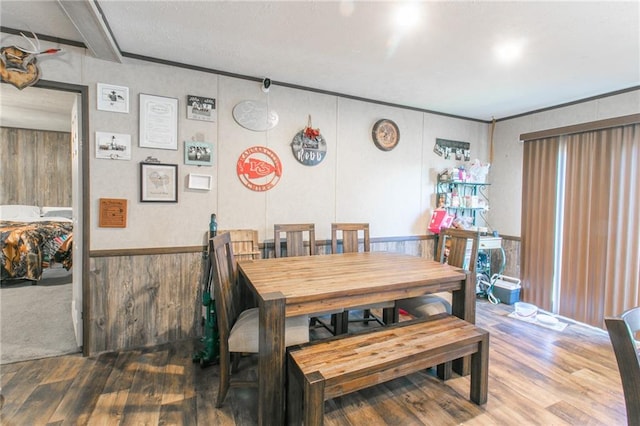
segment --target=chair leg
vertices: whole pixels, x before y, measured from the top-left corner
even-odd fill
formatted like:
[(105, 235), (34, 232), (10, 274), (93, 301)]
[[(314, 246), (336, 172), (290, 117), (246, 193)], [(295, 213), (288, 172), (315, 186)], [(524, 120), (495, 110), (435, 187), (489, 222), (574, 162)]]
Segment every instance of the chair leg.
[(230, 371), (229, 352), (224, 348), (220, 348), (219, 365), (220, 371), (219, 376), (219, 387), (217, 400), (216, 405), (217, 409), (221, 407), (223, 403), (230, 385)]
[(231, 356), (231, 370), (232, 374), (238, 372), (239, 370), (239, 365), (240, 359), (242, 354), (238, 353), (232, 353)]

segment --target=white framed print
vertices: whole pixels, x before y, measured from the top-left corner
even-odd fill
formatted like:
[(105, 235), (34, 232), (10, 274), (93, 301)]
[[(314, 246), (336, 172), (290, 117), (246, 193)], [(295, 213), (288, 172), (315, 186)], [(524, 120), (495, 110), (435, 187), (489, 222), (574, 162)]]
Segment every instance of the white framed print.
[(177, 130), (178, 112), (178, 99), (174, 98), (140, 94), (140, 108), (139, 127), (140, 131), (139, 146), (145, 148), (152, 148), (172, 150), (178, 150)]
[(96, 158), (99, 159), (127, 160), (131, 160), (131, 136), (128, 134), (122, 134), (107, 132), (96, 132), (95, 140), (96, 142)]
[(129, 88), (125, 87), (102, 83), (97, 83), (97, 109), (99, 110), (123, 113), (129, 113)]
[(190, 173), (188, 177), (188, 189), (206, 190), (210, 190), (212, 183), (212, 176), (210, 175), (196, 174)]

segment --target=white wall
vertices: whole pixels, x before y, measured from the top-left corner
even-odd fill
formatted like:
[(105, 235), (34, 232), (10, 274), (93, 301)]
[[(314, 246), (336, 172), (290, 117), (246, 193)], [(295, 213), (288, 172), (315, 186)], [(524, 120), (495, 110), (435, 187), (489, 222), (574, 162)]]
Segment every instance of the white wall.
[(521, 226), (522, 161), (523, 149), (523, 143), (519, 141), (521, 134), (633, 114), (640, 113), (640, 90), (555, 109), (499, 122), (496, 126), (494, 138), (494, 163), (491, 168), (490, 178), (491, 186), (491, 208), (489, 221), (501, 234), (520, 236)]
[[(331, 221), (370, 221), (374, 237), (424, 235), (433, 206), (436, 173), (457, 164), (456, 160), (445, 160), (433, 152), (436, 137), (470, 142), (472, 157), (487, 162), (488, 124), (380, 105), (306, 91), (273, 86), (268, 94), (264, 94), (256, 82), (129, 59), (120, 64), (95, 59), (85, 54), (83, 49), (64, 46), (66, 54), (41, 62), (43, 79), (89, 86), (90, 164), (91, 250), (203, 245), (210, 214), (216, 212), (220, 229), (245, 228), (258, 229), (261, 240), (272, 239), (273, 223), (311, 222), (316, 224), (318, 239), (329, 238)], [(138, 148), (139, 93), (177, 98), (179, 102), (178, 151)], [(255, 145), (267, 146), (278, 154), (283, 165), (283, 177), (276, 187), (266, 192), (253, 192), (243, 187), (236, 174), (236, 161), (245, 149)], [(149, 155), (166, 163), (178, 164), (179, 178), (178, 203), (140, 203), (139, 198), (139, 164)], [(326, 160), (315, 166), (303, 166), (294, 159), (290, 144), (294, 135), (305, 127), (309, 113), (328, 144)], [(242, 100), (268, 100), (270, 107), (279, 113), (279, 125), (267, 132), (252, 132), (238, 125), (232, 117), (232, 108)], [(132, 140), (132, 161), (95, 159), (95, 135), (97, 131), (131, 134)], [(130, 110), (128, 114), (100, 111), (96, 107), (96, 86), (98, 82), (130, 87)], [(124, 198), (128, 200), (128, 223), (125, 229), (97, 227), (99, 198)], [(380, 118), (390, 118), (398, 124), (401, 135), (399, 145), (388, 153), (377, 149), (371, 139), (371, 126)], [(215, 97), (217, 102), (217, 119), (215, 123), (187, 120), (185, 100), (189, 94)], [(184, 164), (184, 141), (199, 139), (215, 143), (214, 167), (201, 167)], [(185, 185), (188, 173), (211, 174), (214, 178), (212, 191), (189, 190)]]

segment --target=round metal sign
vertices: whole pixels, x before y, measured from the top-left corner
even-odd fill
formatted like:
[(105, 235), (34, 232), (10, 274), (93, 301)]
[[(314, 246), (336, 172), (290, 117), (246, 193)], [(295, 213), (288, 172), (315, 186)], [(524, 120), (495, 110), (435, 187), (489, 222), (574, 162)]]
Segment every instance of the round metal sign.
[(254, 146), (245, 150), (240, 156), (237, 162), (237, 174), (241, 182), (249, 189), (255, 191), (266, 191), (274, 187), (279, 181), (282, 175), (282, 165), (280, 159), (274, 152), (267, 148), (262, 146)]
[(250, 100), (239, 102), (233, 109), (232, 114), (235, 120), (240, 126), (253, 131), (265, 131), (273, 128), (278, 124), (279, 118), (277, 111), (269, 110), (267, 104), (263, 102)]
[(321, 134), (318, 135), (311, 138), (305, 135), (305, 131), (301, 129), (294, 137), (291, 144), (293, 154), (297, 161), (304, 165), (311, 166), (319, 164), (326, 157), (327, 145), (325, 140)]

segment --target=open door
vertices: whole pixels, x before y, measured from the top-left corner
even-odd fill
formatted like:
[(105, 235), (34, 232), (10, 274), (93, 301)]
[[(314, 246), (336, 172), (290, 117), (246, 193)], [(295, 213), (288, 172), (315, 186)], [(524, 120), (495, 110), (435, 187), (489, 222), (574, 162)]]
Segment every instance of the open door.
[(82, 289), (83, 269), (83, 249), (82, 245), (83, 241), (82, 234), (83, 225), (82, 220), (83, 216), (82, 189), (82, 135), (81, 126), (82, 120), (81, 99), (81, 95), (77, 94), (75, 99), (71, 113), (72, 165), (72, 197), (73, 219), (74, 234), (73, 245), (73, 259), (72, 274), (73, 278), (72, 289), (72, 307), (71, 312), (76, 341), (79, 348), (83, 345), (83, 314), (82, 309), (83, 305), (82, 300), (83, 294)]

